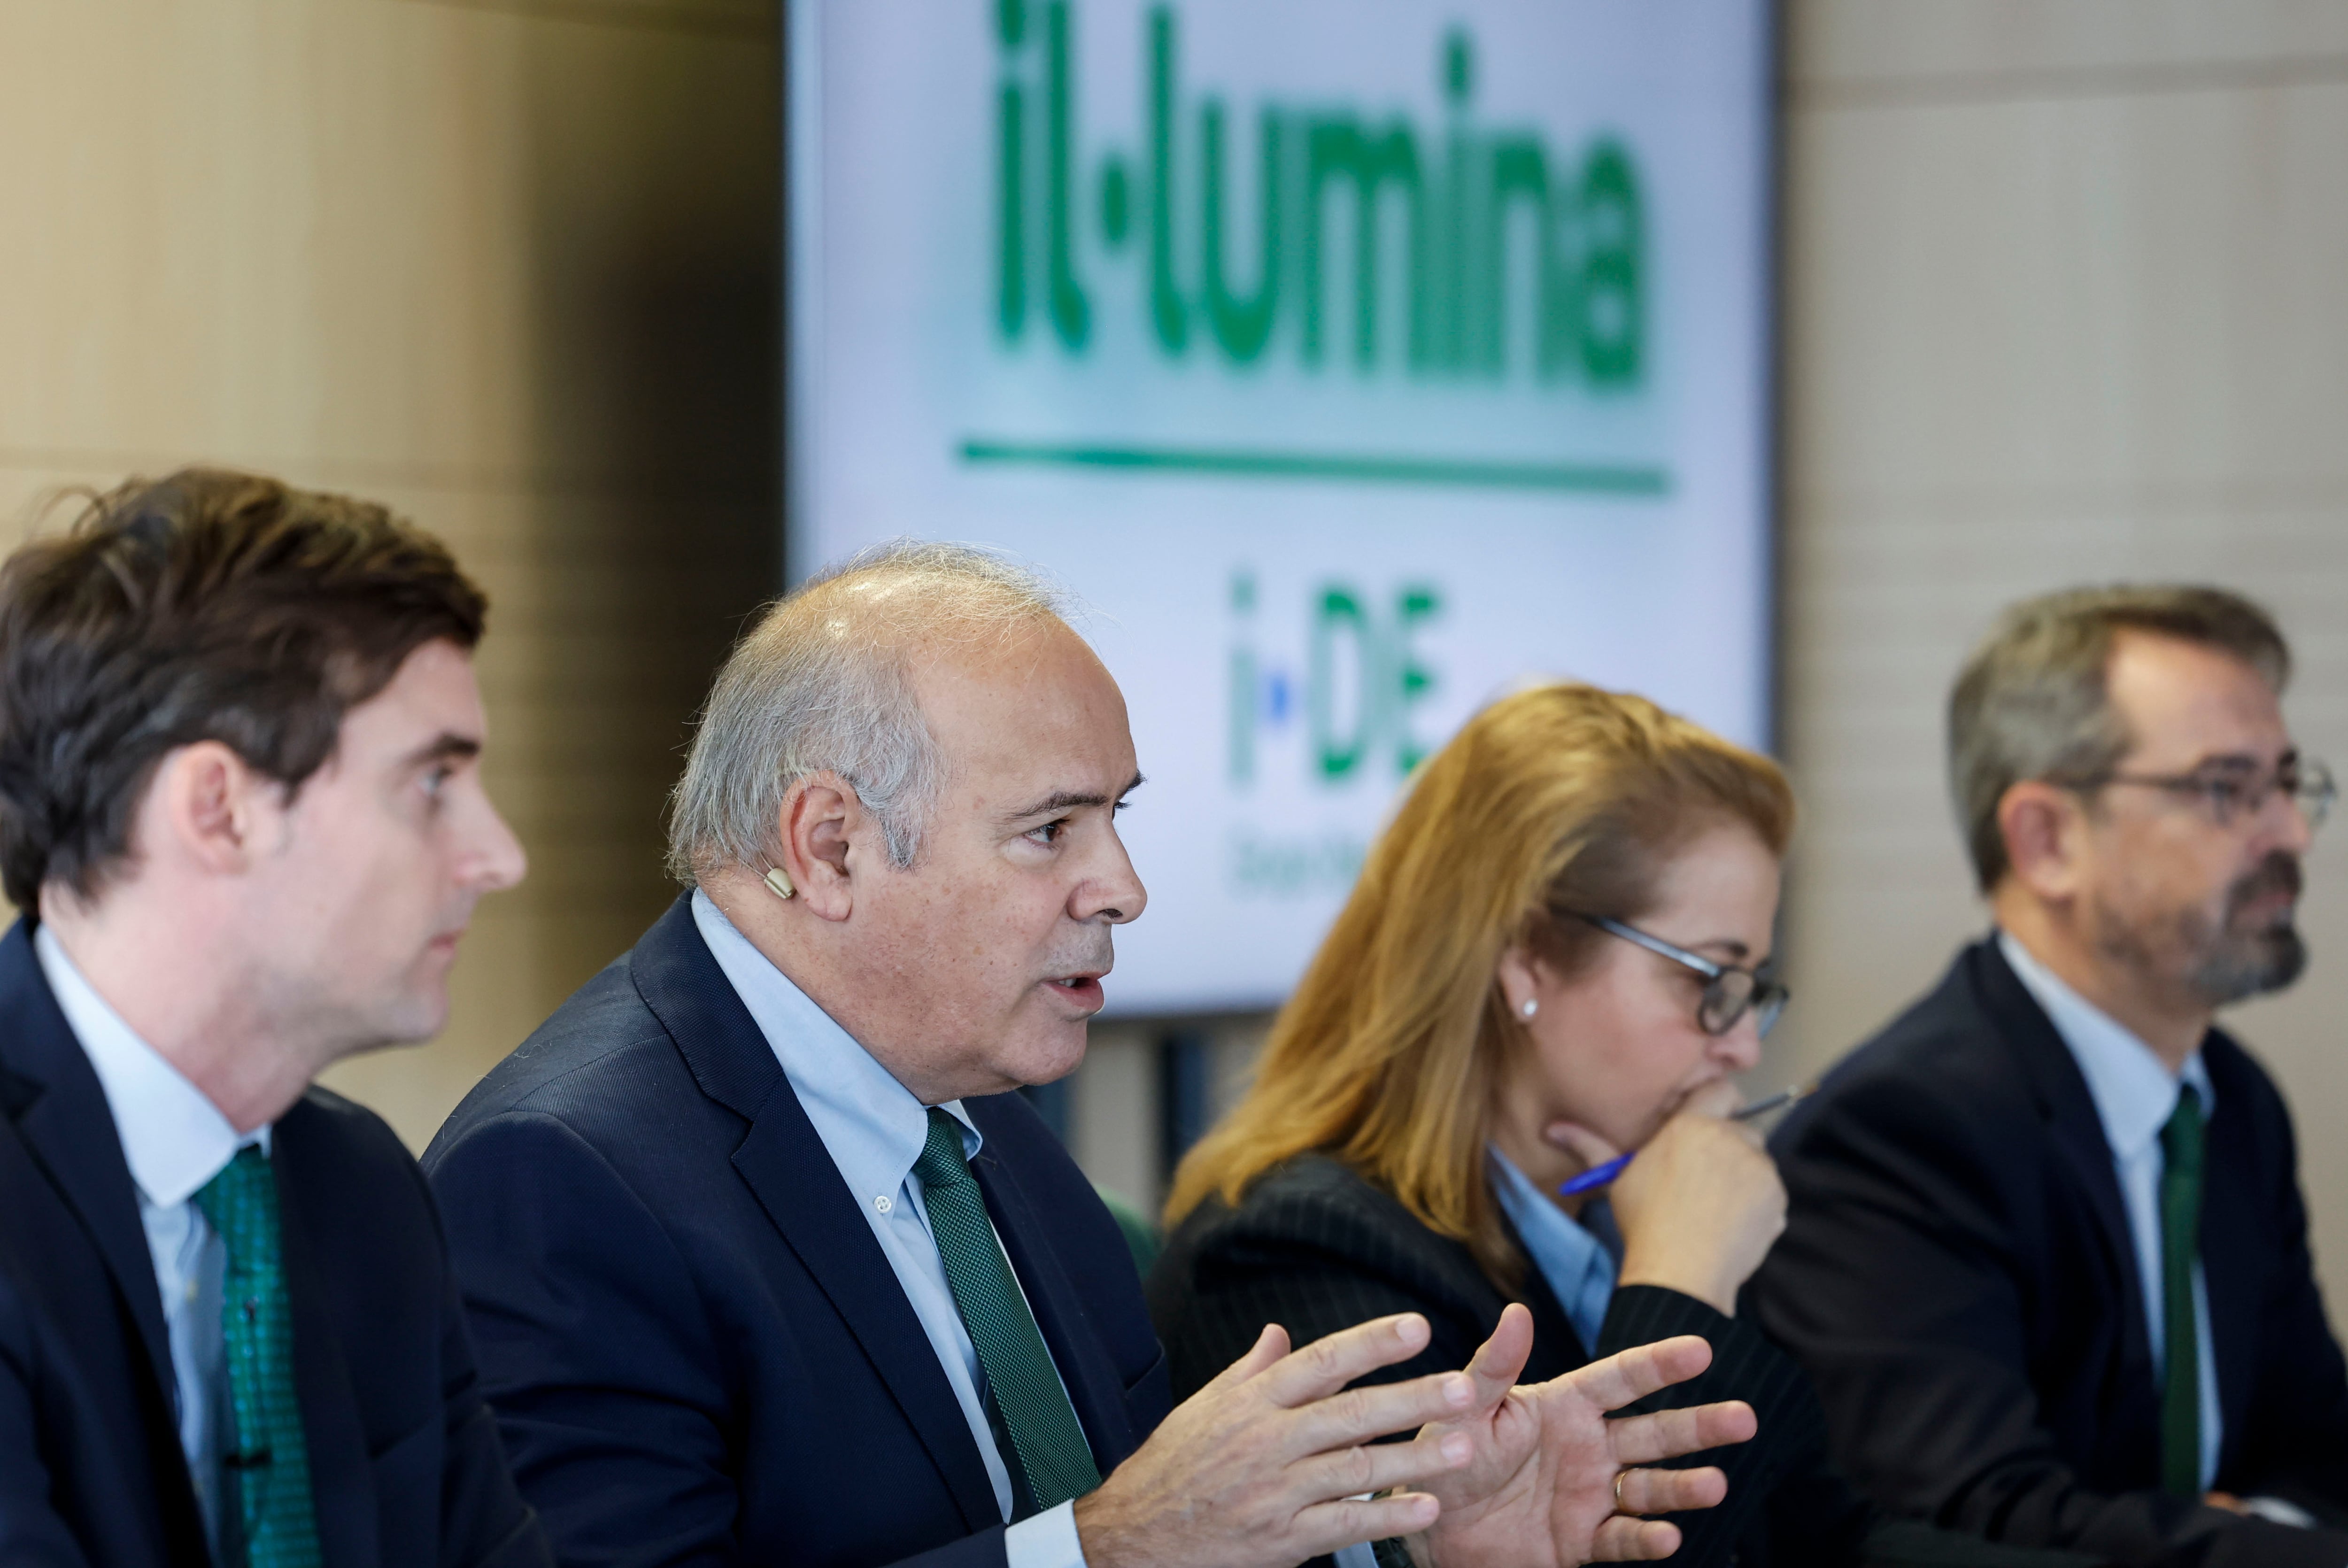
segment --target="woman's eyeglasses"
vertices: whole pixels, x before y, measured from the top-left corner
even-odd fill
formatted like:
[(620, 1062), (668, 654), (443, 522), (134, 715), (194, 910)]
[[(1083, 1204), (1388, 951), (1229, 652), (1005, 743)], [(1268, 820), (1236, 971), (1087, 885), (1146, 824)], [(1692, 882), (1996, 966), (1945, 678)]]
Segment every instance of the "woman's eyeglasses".
[(1674, 962), (1705, 977), (1697, 1014), (1698, 1024), (1708, 1035), (1720, 1036), (1731, 1031), (1748, 1010), (1754, 1013), (1757, 1033), (1766, 1037), (1790, 998), (1786, 985), (1745, 968), (1722, 965), (1614, 919), (1575, 913), (1576, 917), (1607, 933)]

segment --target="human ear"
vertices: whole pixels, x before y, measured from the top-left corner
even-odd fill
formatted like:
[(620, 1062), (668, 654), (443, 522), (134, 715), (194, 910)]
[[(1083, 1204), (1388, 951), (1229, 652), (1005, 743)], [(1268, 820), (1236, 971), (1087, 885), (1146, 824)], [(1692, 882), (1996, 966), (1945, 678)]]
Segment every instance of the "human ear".
[(147, 820), (149, 853), (163, 848), (165, 840), (171, 850), (203, 871), (222, 875), (237, 874), (250, 864), (261, 838), (262, 819), (282, 812), (282, 787), (258, 774), (228, 746), (208, 739), (170, 751), (159, 765), (141, 816)]
[(1538, 1016), (1540, 992), (1545, 988), (1546, 971), (1526, 945), (1517, 943), (1505, 951), (1496, 965), (1496, 977), (1510, 1016), (1522, 1024)]
[(846, 920), (853, 910), (854, 892), (850, 856), (852, 836), (863, 820), (862, 808), (851, 787), (832, 775), (818, 775), (793, 787), (787, 794), (779, 814), (781, 853), (778, 866), (810, 912), (828, 921)]
[(2040, 780), (2026, 780), (2010, 787), (1999, 802), (1997, 819), (2012, 876), (2039, 898), (2050, 902), (2068, 899), (2078, 890), (2084, 820), (2077, 798), (2069, 791)]

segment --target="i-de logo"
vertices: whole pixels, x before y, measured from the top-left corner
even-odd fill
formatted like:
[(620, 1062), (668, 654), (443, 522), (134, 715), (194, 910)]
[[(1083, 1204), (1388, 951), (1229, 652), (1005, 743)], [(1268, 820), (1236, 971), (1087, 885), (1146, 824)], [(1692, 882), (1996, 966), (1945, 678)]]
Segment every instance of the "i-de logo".
[(1300, 738), (1306, 777), (1323, 787), (1341, 788), (1373, 780), (1382, 789), (1412, 771), (1426, 750), (1413, 730), (1414, 707), (1436, 687), (1437, 677), (1416, 639), (1442, 612), (1441, 592), (1430, 583), (1406, 583), (1380, 594), (1354, 583), (1327, 579), (1312, 589), (1306, 609), (1305, 652), (1300, 665), (1262, 652), (1257, 635), (1258, 585), (1252, 573), (1241, 569), (1231, 579), (1231, 602), (1233, 629), (1228, 686), (1228, 772), (1232, 786), (1244, 789), (1258, 778), (1260, 747), (1277, 740)]
[[(1232, 366), (1254, 363), (1282, 344), (1309, 370), (1344, 349), (1360, 375), (1400, 365), (1414, 379), (1495, 379), (1523, 374), (1607, 393), (1636, 387), (1644, 369), (1646, 269), (1640, 178), (1628, 147), (1605, 135), (1570, 153), (1552, 148), (1537, 129), (1488, 126), (1476, 119), (1474, 41), (1456, 29), (1438, 44), (1441, 127), (1421, 127), (1406, 115), (1265, 101), (1254, 112), (1255, 211), (1241, 213), (1231, 192), (1244, 150), (1231, 107), (1214, 92), (1184, 95), (1176, 11), (1160, 5), (1146, 19), (1147, 120), (1130, 151), (1086, 152), (1072, 35), (1077, 17), (1071, 0), (994, 0), (1000, 68), (996, 98), (995, 308), (1001, 343), (1021, 346), (1041, 317), (1064, 352), (1082, 355), (1101, 334), (1083, 256), (1148, 268), (1144, 334), (1172, 359), (1209, 346)], [(1336, 227), (1350, 215), (1351, 332), (1326, 319)], [(1533, 276), (1510, 286), (1511, 237), (1530, 225)], [(1385, 291), (1400, 284), (1404, 343), (1394, 344)], [(1532, 320), (1508, 321), (1510, 300), (1528, 298)], [(1251, 254), (1232, 241), (1253, 228)]]

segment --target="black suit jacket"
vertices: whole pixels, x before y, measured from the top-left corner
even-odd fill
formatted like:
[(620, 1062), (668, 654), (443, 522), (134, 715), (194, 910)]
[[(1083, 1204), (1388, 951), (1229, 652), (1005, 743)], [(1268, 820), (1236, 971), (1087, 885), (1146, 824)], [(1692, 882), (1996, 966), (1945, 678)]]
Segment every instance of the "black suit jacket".
[[(2059, 1035), (1990, 940), (1965, 949), (1939, 987), (1838, 1068), (1773, 1140), (1791, 1199), (1789, 1226), (1755, 1282), (1763, 1324), (1803, 1361), (1818, 1385), (1844, 1466), (1890, 1508), (2015, 1541), (2072, 1545), (2127, 1563), (2322, 1565), (2348, 1563), (2348, 1532), (2301, 1532), (2168, 1498), (2159, 1491), (2158, 1400), (2136, 1258), (2110, 1152), (2085, 1081)], [(2201, 1236), (2224, 1438), (2214, 1485), (2240, 1494), (2279, 1493), (2338, 1523), (2348, 1502), (2348, 1380), (2312, 1274), (2290, 1117), (2272, 1083), (2239, 1045), (2214, 1030), (2202, 1047), (2213, 1089)]]
[[(1509, 1298), (1486, 1276), (1465, 1244), (1432, 1232), (1394, 1198), (1333, 1158), (1306, 1154), (1258, 1180), (1234, 1210), (1211, 1198), (1179, 1227), (1148, 1280), (1151, 1308), (1171, 1360), (1177, 1397), (1192, 1392), (1250, 1347), (1267, 1322), (1282, 1324), (1299, 1346), (1376, 1315), (1415, 1310), (1428, 1318), (1433, 1337), (1419, 1357), (1365, 1380), (1391, 1380), (1463, 1367), (1496, 1326)], [(1731, 1482), (1725, 1502), (1713, 1510), (1673, 1516), (1684, 1533), (1674, 1564), (1823, 1565), (1859, 1562), (1875, 1513), (1826, 1463), (1824, 1418), (1801, 1371), (1741, 1315), (1731, 1319), (1698, 1300), (1663, 1287), (1630, 1285), (1615, 1291), (1596, 1346), (1586, 1347), (1535, 1268), (1519, 1295), (1534, 1315), (1535, 1342), (1521, 1381), (1545, 1382), (1607, 1354), (1684, 1333), (1709, 1340), (1715, 1357), (1705, 1373), (1633, 1407), (1641, 1410), (1743, 1398), (1760, 1418), (1756, 1439), (1677, 1462), (1722, 1465)]]
[[(99, 1080), (52, 996), (22, 920), (0, 942), (0, 1562), (13, 1568), (198, 1568), (210, 1557), (174, 1416), (176, 1395), (160, 1297), (128, 1165)], [(537, 1527), (516, 1493), (482, 1400), (433, 1204), (414, 1161), (378, 1118), (325, 1091), (314, 1089), (274, 1125), (272, 1161), (279, 1189), (299, 1395), (324, 1557), (328, 1568), (520, 1568), (550, 1561)]]
[[(917, 1315), (770, 1048), (703, 941), (682, 898), (635, 946), (573, 995), (464, 1101), (424, 1160), (443, 1204), (485, 1375), (520, 1481), (568, 1568), (683, 1564), (1003, 1564), (1004, 1523), (974, 1439)], [(984, 1140), (973, 1171), (1104, 1475), (1125, 1459), (1168, 1412), (1167, 1374), (1122, 1233), (1072, 1161), (1019, 1096), (964, 1101)]]

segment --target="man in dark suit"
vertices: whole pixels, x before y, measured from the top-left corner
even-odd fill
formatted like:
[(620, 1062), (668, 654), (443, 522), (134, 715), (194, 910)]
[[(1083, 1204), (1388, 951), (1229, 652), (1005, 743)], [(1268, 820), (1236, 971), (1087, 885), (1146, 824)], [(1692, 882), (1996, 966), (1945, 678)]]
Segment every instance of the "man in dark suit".
[[(769, 613), (720, 674), (677, 795), (672, 848), (694, 890), (469, 1096), (426, 1154), (517, 1477), (570, 1568), (775, 1563), (1270, 1567), (1429, 1529), (1451, 1563), (1558, 1564), (1653, 1550), (1659, 1527), (1628, 1514), (1718, 1501), (1719, 1473), (1634, 1468), (1752, 1430), (1742, 1406), (1608, 1421), (1602, 1412), (1702, 1367), (1701, 1340), (1673, 1340), (1537, 1388), (1510, 1391), (1524, 1347), (1492, 1377), (1450, 1373), (1340, 1395), (1346, 1383), (1425, 1346), (1424, 1318), (1386, 1317), (1291, 1354), (1279, 1329), (1177, 1408), (1124, 1240), (1076, 1169), (1012, 1089), (1060, 1078), (1079, 1062), (1117, 925), (1140, 914), (1145, 897), (1113, 823), (1138, 776), (1120, 693), (1037, 583), (989, 556), (944, 546), (900, 545), (818, 581)], [(1426, 1426), (1416, 1440), (1372, 1447), (1367, 1439)]]
[(1997, 930), (1963, 952), (1940, 986), (1839, 1067), (1775, 1140), (1789, 1194), (1789, 1226), (1754, 1284), (1765, 1326), (1813, 1372), (1845, 1467), (1890, 1507), (2011, 1541), (2075, 1547), (2124, 1563), (2322, 1564), (2348, 1563), (2348, 1377), (2312, 1276), (2290, 1119), (2271, 1080), (2211, 1019), (2223, 1004), (2291, 984), (2306, 956), (2293, 923), (2302, 857), (2333, 794), (2328, 772), (2299, 756), (2279, 710), (2289, 659), (2281, 634), (2258, 607), (2214, 589), (2127, 588), (2058, 593), (2013, 607), (1965, 667), (1950, 703), (1952, 782)]
[(430, 1196), (414, 1162), (380, 1120), (309, 1081), (339, 1057), (438, 1030), (454, 949), (478, 896), (520, 879), (523, 856), (479, 786), (482, 712), (469, 662), (485, 604), (440, 545), (372, 506), (248, 476), (191, 469), (98, 499), (68, 533), (25, 547), (0, 568), (0, 886), (26, 914), (0, 942), (0, 1562), (18, 1568), (517, 1568), (548, 1562), (543, 1538), (515, 1490), (484, 1404)]

